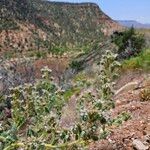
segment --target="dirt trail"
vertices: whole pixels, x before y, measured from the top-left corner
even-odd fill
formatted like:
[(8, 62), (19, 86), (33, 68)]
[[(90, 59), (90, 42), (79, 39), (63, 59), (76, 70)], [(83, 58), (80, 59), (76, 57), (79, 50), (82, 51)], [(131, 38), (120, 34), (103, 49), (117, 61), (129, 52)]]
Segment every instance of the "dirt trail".
[(65, 128), (68, 128), (75, 124), (75, 123), (79, 118), (76, 110), (77, 100), (78, 99), (80, 99), (84, 94), (89, 92), (93, 90), (94, 89), (88, 88), (90, 89), (85, 89), (81, 90), (79, 94), (78, 93), (78, 97), (77, 95), (73, 95), (69, 101), (63, 109), (63, 113), (60, 123), (61, 121), (61, 126)]

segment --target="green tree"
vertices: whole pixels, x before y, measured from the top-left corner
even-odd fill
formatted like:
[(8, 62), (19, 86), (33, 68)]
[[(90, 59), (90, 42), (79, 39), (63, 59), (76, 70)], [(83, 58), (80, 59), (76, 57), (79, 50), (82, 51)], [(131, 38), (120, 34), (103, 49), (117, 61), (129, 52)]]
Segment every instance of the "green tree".
[(136, 32), (137, 31), (133, 28), (135, 27), (132, 27), (126, 30), (121, 32), (117, 32), (117, 31), (113, 33), (112, 37), (111, 35), (112, 42), (116, 44), (118, 47), (118, 51), (119, 55), (120, 55), (124, 58), (125, 58), (135, 55), (140, 52), (143, 47), (144, 47), (145, 43), (144, 35)]

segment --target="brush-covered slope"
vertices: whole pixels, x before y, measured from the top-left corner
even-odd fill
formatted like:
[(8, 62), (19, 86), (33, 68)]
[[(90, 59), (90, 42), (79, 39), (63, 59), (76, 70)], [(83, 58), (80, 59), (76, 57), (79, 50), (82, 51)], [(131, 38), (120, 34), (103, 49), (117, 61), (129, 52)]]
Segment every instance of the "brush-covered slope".
[(97, 5), (92, 3), (73, 4), (67, 3), (58, 3), (39, 0), (0, 0), (0, 15), (1, 13), (0, 22), (0, 53), (8, 51), (15, 52), (15, 53), (24, 51), (25, 52), (35, 50), (47, 50), (51, 51), (57, 47), (62, 47), (67, 49), (71, 49), (75, 47), (83, 47), (87, 45), (91, 46), (98, 41), (103, 41), (104, 37), (114, 30), (115, 30), (121, 27), (101, 11)]

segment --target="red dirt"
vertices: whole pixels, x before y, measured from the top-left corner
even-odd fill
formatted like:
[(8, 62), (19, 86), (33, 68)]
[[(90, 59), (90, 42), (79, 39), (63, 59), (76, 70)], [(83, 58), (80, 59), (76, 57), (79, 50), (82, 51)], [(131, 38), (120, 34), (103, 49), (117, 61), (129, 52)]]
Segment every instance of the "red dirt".
[(35, 67), (37, 71), (36, 72), (36, 78), (40, 78), (41, 77), (41, 73), (40, 71), (44, 66), (48, 66), (52, 71), (52, 76), (58, 81), (60, 76), (62, 75), (65, 70), (68, 66), (69, 62), (69, 58), (66, 57), (65, 59), (65, 57), (61, 58), (55, 58), (49, 57), (51, 58), (41, 59), (40, 59), (34, 62), (34, 67)]
[[(114, 126), (111, 127), (111, 133), (108, 137), (107, 140), (96, 142), (98, 143), (93, 143), (91, 144), (89, 149), (92, 150), (102, 150), (102, 146), (104, 150), (134, 150), (132, 143), (134, 139), (138, 139), (144, 143), (146, 135), (150, 135), (150, 101), (142, 102), (140, 100), (139, 94), (142, 89), (138, 89), (136, 90), (132, 90), (123, 92), (118, 95), (116, 95), (114, 99), (116, 104), (116, 108), (111, 111), (112, 117), (116, 116), (122, 112), (129, 112), (132, 117), (132, 119), (128, 120), (118, 127)], [(121, 76), (119, 80), (118, 79), (116, 88), (120, 87), (119, 88), (131, 81), (137, 81), (142, 83), (142, 87), (150, 88), (150, 80), (148, 80), (148, 74), (141, 74), (141, 72), (131, 72)], [(146, 143), (149, 145), (149, 150), (150, 148), (150, 144)]]
[[(121, 93), (115, 96), (114, 99), (116, 105), (115, 109), (111, 110), (111, 116), (113, 117), (117, 117), (117, 115), (123, 112), (127, 112), (131, 115), (131, 119), (127, 121), (122, 123), (123, 124), (118, 127), (116, 126), (112, 126), (108, 129), (112, 132), (111, 133), (107, 138), (106, 140), (102, 140), (97, 142), (92, 142), (89, 147), (90, 150), (134, 150), (132, 143), (134, 139), (138, 139), (143, 142), (146, 135), (150, 135), (150, 102), (148, 101), (144, 102), (140, 101), (139, 93), (144, 87), (149, 88), (150, 88), (150, 81), (148, 78), (149, 74), (138, 72), (129, 72), (125, 74), (124, 74), (119, 78), (117, 82), (116, 89), (120, 89), (123, 86), (130, 82), (136, 81), (141, 84), (140, 87), (142, 88), (132, 89), (127, 90), (129, 91), (124, 91)], [(76, 119), (75, 106), (77, 97), (73, 96), (68, 104), (65, 108), (64, 110), (64, 114), (65, 114), (62, 120), (62, 126), (66, 127), (74, 123)], [(80, 96), (89, 90), (86, 89), (80, 92)]]

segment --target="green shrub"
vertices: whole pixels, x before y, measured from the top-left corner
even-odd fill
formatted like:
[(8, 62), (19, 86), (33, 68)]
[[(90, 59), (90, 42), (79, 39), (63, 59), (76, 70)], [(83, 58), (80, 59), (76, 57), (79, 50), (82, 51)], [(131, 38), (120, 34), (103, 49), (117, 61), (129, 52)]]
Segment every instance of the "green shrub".
[(92, 91), (89, 92), (84, 94), (83, 95), (77, 102), (78, 102), (77, 108), (79, 111), (80, 117), (80, 121), (81, 123), (76, 126), (75, 131), (77, 138), (81, 138), (85, 140), (89, 140), (91, 139), (95, 141), (104, 138), (108, 135), (108, 130), (107, 132), (106, 127), (110, 118), (107, 116), (108, 110), (109, 110), (115, 107), (114, 103), (112, 99), (113, 93), (113, 87), (114, 83), (112, 82), (114, 77), (116, 74), (120, 65), (116, 60), (115, 62), (116, 56), (109, 51), (106, 51), (106, 54), (102, 56), (102, 60), (100, 61), (99, 72), (97, 72), (97, 77), (95, 82), (97, 83), (98, 82), (96, 90), (98, 92), (98, 96), (96, 98)]
[(62, 55), (64, 52), (68, 50), (67, 48), (60, 46), (53, 46), (52, 48), (48, 49), (48, 52), (54, 54), (58, 55)]
[(11, 59), (14, 55), (14, 53), (9, 51), (8, 52), (6, 51), (3, 56), (4, 56), (5, 59)]
[(123, 122), (128, 120), (131, 119), (131, 115), (130, 114), (126, 112), (121, 112), (123, 113), (120, 113), (117, 117), (112, 120), (111, 120), (110, 124), (113, 125), (120, 126)]
[(38, 51), (37, 53), (36, 51), (36, 57), (39, 58), (46, 58), (47, 54), (47, 53), (42, 51)]
[(77, 71), (81, 71), (83, 68), (82, 64), (83, 65), (82, 61), (77, 61), (75, 60), (71, 62), (70, 67), (75, 70)]
[(5, 30), (18, 30), (20, 28), (17, 24), (16, 22), (11, 19), (6, 20), (2, 19), (1, 18), (0, 31)]
[(112, 42), (116, 44), (118, 46), (118, 50), (119, 58), (128, 58), (135, 55), (139, 53), (145, 45), (145, 39), (143, 34), (137, 33), (136, 32), (134, 28), (132, 26), (131, 28), (126, 30), (122, 32), (114, 32), (114, 34), (110, 37), (112, 38)]
[[(64, 99), (65, 93), (67, 98), (72, 95), (72, 90), (64, 92), (55, 84), (51, 75), (51, 70), (46, 67), (42, 69), (42, 79), (37, 81), (32, 84), (26, 84), (23, 86), (19, 86), (11, 89), (11, 94), (5, 97), (11, 98), (11, 102), (12, 106), (11, 112), (12, 118), (7, 119), (6, 117), (1, 124), (0, 133), (0, 149), (14, 150), (18, 148), (32, 150), (37, 149), (41, 150), (48, 149), (73, 149), (74, 146), (76, 150), (77, 149), (82, 149), (91, 141), (99, 140), (106, 137), (108, 135), (108, 131), (106, 130), (106, 126), (108, 123), (107, 111), (114, 107), (114, 103), (112, 99), (113, 93), (113, 87), (114, 83), (111, 81), (116, 74), (117, 69), (120, 64), (115, 60), (117, 55), (113, 55), (110, 51), (107, 51), (100, 63), (100, 73), (101, 74), (97, 73), (98, 78), (96, 80), (100, 81), (99, 87), (94, 90), (98, 92), (98, 97), (95, 97), (92, 92), (85, 93), (77, 98), (77, 109), (79, 117), (79, 120), (74, 124), (72, 128), (65, 129), (60, 126), (60, 121), (62, 113), (62, 108), (64, 105)], [(73, 92), (78, 92), (78, 89), (74, 88)]]
[(63, 97), (66, 102), (71, 98), (71, 96), (75, 95), (73, 94), (78, 94), (80, 92), (80, 88), (77, 88), (73, 87), (75, 88), (71, 88), (64, 92)]

